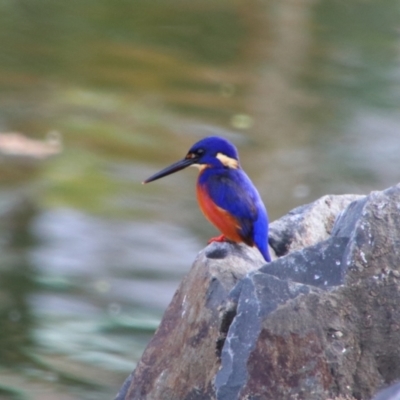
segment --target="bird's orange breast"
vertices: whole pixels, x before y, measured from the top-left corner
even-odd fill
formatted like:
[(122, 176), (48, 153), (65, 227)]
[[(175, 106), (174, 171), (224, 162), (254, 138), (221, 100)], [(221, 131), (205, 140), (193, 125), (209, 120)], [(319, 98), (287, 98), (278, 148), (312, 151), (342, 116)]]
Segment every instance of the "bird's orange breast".
[(198, 184), (196, 190), (197, 197), (200, 208), (207, 219), (215, 226), (229, 239), (235, 242), (242, 242), (243, 240), (240, 236), (238, 232), (240, 226), (238, 222), (235, 217), (234, 217), (225, 210), (221, 208), (216, 205), (208, 194), (206, 190), (202, 185)]

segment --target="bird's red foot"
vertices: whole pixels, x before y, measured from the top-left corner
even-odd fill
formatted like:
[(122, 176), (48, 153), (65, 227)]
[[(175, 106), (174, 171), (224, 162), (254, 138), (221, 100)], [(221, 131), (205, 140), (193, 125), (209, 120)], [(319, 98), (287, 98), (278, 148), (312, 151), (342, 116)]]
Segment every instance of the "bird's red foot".
[(227, 238), (222, 233), (222, 235), (209, 239), (207, 243), (209, 244), (213, 242), (223, 242), (227, 241)]

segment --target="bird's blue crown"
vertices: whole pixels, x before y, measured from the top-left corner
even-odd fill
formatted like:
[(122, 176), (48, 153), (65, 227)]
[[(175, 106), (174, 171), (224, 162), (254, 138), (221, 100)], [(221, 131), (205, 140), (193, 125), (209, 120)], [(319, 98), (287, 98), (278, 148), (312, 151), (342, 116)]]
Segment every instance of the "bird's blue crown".
[(239, 157), (238, 152), (234, 145), (224, 138), (216, 136), (211, 136), (203, 139), (194, 144), (187, 153), (197, 155), (199, 164), (208, 164), (214, 166), (227, 166), (237, 168), (239, 164)]

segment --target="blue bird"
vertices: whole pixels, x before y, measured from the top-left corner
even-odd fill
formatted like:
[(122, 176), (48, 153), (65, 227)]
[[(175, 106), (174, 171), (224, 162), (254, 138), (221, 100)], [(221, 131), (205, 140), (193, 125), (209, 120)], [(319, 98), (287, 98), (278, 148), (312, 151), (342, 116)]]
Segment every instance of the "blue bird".
[(266, 209), (257, 190), (247, 175), (240, 166), (238, 152), (234, 145), (224, 138), (213, 136), (202, 139), (193, 145), (188, 152), (185, 158), (175, 163), (146, 179), (143, 183), (148, 183), (183, 169), (189, 166), (197, 166), (200, 171), (197, 182), (196, 189), (197, 197), (200, 208), (207, 219), (223, 233), (218, 237), (210, 239), (209, 243), (213, 241), (222, 241), (227, 240), (238, 243), (243, 242), (247, 245), (258, 248), (267, 263), (271, 261), (268, 246), (268, 217)]

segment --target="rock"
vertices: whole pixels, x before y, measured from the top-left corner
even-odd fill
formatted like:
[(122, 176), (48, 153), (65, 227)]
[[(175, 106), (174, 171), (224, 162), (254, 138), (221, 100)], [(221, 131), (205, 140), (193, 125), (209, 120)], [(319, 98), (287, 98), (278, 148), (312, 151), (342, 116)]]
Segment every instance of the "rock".
[(400, 382), (396, 382), (398, 383), (394, 384), (387, 388), (379, 392), (373, 399), (374, 400), (400, 400)]
[(281, 257), (264, 266), (258, 252), (246, 246), (214, 243), (201, 252), (190, 272), (179, 287), (158, 329), (133, 374), (122, 387), (117, 399), (162, 399), (187, 400), (206, 399), (229, 400), (241, 399), (264, 400), (324, 400), (338, 398), (370, 399), (377, 389), (400, 378), (400, 220), (400, 185), (381, 192), (374, 192), (367, 196), (326, 196), (312, 204), (298, 208), (271, 225), (271, 245)]
[(358, 195), (342, 195), (338, 196), (332, 195), (326, 195), (312, 203), (295, 208), (286, 215), (274, 222), (270, 225), (269, 242), (278, 257), (285, 255), (293, 251), (302, 249), (320, 242), (329, 238), (333, 225), (338, 214), (343, 210), (352, 202), (366, 196)]
[(234, 285), (249, 272), (260, 267), (265, 262), (258, 251), (247, 246), (227, 243), (212, 243), (199, 254), (192, 268), (180, 285), (165, 313), (160, 325), (145, 351), (133, 374), (126, 381), (115, 399), (161, 399), (165, 400), (190, 399), (212, 399), (214, 391), (213, 381), (219, 366), (218, 348), (229, 326), (229, 313), (224, 313), (224, 319), (221, 318), (221, 308)]
[[(249, 399), (296, 399), (319, 400), (343, 396), (353, 396), (358, 399), (369, 399), (377, 388), (400, 377), (400, 325), (400, 272), (400, 185), (383, 192), (375, 192), (352, 203), (340, 216), (332, 228), (332, 237), (312, 247), (291, 253), (251, 273), (240, 282), (240, 289), (235, 288), (233, 301), (237, 303), (237, 312), (229, 329), (222, 352), (220, 369), (215, 380), (216, 398), (220, 400)], [(319, 292), (314, 291), (280, 302), (279, 307), (271, 307), (280, 297), (269, 290), (273, 276), (286, 281), (291, 280), (319, 287)], [(315, 273), (314, 285), (311, 279)], [(250, 329), (251, 335), (245, 335)]]
[(44, 141), (30, 138), (21, 133), (15, 132), (0, 133), (0, 156), (6, 156), (15, 158), (20, 157), (30, 159), (44, 159), (54, 155), (59, 154), (62, 150), (62, 137), (60, 133), (56, 131), (50, 131)]

